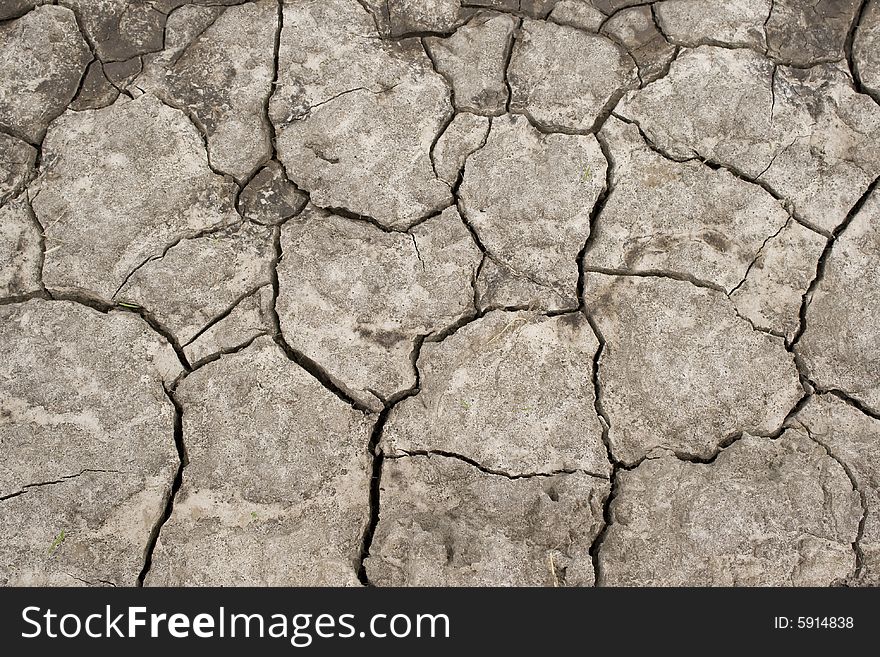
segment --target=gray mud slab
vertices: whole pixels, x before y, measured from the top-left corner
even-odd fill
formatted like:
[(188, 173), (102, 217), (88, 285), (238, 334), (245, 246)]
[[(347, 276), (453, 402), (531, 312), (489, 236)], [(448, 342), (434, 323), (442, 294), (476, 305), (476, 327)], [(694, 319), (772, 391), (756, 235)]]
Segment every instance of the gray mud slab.
[(366, 564), (368, 576), (380, 586), (591, 586), (594, 582), (593, 564), (588, 551), (602, 524), (601, 509), (609, 491), (609, 481), (580, 474), (514, 479), (488, 474), (453, 458), (419, 456), (388, 460), (384, 474), (384, 508)]
[(162, 516), (179, 463), (174, 437), (175, 409), (164, 388), (182, 369), (169, 345), (153, 333), (142, 319), (131, 313), (104, 314), (75, 303), (35, 300), (0, 308), (0, 443), (4, 453), (0, 473), (0, 499), (5, 525), (0, 544), (4, 568), (0, 578), (2, 585), (47, 586), (94, 585), (135, 586), (144, 564), (151, 534)]
[(777, 441), (748, 436), (721, 453), (713, 463), (687, 463), (668, 453), (645, 460), (637, 469), (621, 474), (617, 492), (611, 504), (611, 521), (601, 553), (602, 584), (613, 586), (673, 586), (698, 585), (757, 586), (826, 586), (844, 583), (856, 569), (855, 543), (861, 513), (859, 497), (843, 467), (802, 430), (789, 430)]
[(177, 392), (183, 411), (182, 435), (187, 445), (188, 461), (172, 515), (162, 529), (146, 584), (151, 586), (184, 585), (357, 585), (357, 561), (362, 533), (369, 518), (368, 498), (364, 493), (369, 481), (369, 460), (366, 449), (373, 420), (336, 397), (292, 361), (269, 338), (262, 338), (247, 349), (213, 362), (186, 379)]

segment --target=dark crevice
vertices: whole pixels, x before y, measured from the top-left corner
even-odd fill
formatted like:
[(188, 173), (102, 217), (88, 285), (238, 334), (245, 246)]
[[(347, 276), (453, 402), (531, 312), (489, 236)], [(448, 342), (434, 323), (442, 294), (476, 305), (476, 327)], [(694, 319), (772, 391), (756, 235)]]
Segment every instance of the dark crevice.
[(815, 386), (818, 392), (824, 394), (829, 394), (837, 398), (843, 402), (859, 411), (865, 415), (875, 420), (880, 421), (880, 413), (845, 391), (835, 388), (823, 388)]
[(705, 457), (676, 450), (669, 450), (678, 460), (696, 464), (712, 464), (728, 448), (748, 435), (769, 440), (778, 440), (790, 427), (792, 422), (800, 411), (805, 407), (812, 397), (812, 393), (806, 391), (788, 412), (778, 427), (770, 432), (763, 433), (758, 431), (736, 432), (727, 436), (719, 442), (711, 455)]
[(650, 13), (653, 24), (657, 31), (666, 42), (671, 45), (676, 45), (671, 42), (669, 37), (664, 29), (661, 24), (656, 8), (656, 2), (653, 2), (649, 5), (650, 9)]
[(598, 342), (598, 346), (594, 355), (592, 366), (592, 382), (594, 390), (594, 411), (599, 418), (602, 428), (601, 438), (606, 451), (607, 458), (612, 467), (610, 477), (610, 487), (609, 494), (603, 506), (603, 526), (591, 544), (589, 551), (593, 564), (596, 586), (603, 586), (603, 575), (600, 559), (600, 551), (608, 530), (612, 523), (611, 510), (611, 505), (617, 492), (619, 471), (624, 465), (616, 459), (614, 455), (610, 437), (611, 422), (603, 404), (603, 392), (600, 375), (601, 359), (607, 345), (606, 341), (595, 319), (584, 306), (583, 312)]
[(433, 332), (424, 338), (424, 341), (435, 343), (440, 343), (456, 333), (463, 328), (476, 321), (483, 318), (489, 311), (487, 308), (482, 310), (468, 312), (462, 315), (458, 320), (438, 331)]
[(606, 163), (606, 168), (604, 185), (597, 198), (591, 210), (589, 220), (590, 232), (577, 257), (578, 271), (578, 279), (576, 285), (576, 293), (578, 301), (578, 308), (583, 310), (586, 305), (584, 299), (585, 272), (587, 255), (598, 234), (598, 221), (614, 189), (614, 178), (616, 166), (610, 147), (602, 135), (595, 135)]
[[(0, 124), (0, 132), (25, 143), (35, 149), (41, 149), (42, 145), (41, 141), (34, 141), (12, 125), (8, 125)], [(45, 131), (42, 135), (45, 136)]]
[(847, 34), (844, 46), (844, 51), (847, 64), (852, 77), (855, 90), (860, 93), (870, 96), (875, 102), (880, 103), (880, 95), (867, 89), (862, 82), (861, 75), (858, 65), (853, 52), (855, 39), (860, 28), (865, 13), (869, 4), (869, 0), (861, 0), (859, 8)]
[(843, 221), (837, 226), (828, 238), (824, 249), (817, 262), (816, 273), (803, 296), (799, 314), (799, 326), (794, 336), (788, 345), (789, 349), (793, 348), (799, 341), (807, 328), (807, 313), (814, 293), (820, 282), (824, 279), (827, 262), (839, 237), (851, 223), (858, 214), (869, 198), (877, 189), (880, 184), (880, 176), (873, 181), (847, 214)]
[(154, 331), (164, 338), (174, 350), (184, 370), (192, 369), (183, 349), (174, 334), (161, 323), (150, 311), (145, 308), (124, 308), (117, 306), (113, 310), (129, 312), (139, 315), (150, 327)]
[(190, 372), (184, 372), (182, 376), (175, 382), (175, 387), (184, 378), (189, 374), (193, 373), (203, 367), (222, 358), (223, 356), (235, 354), (249, 347), (255, 341), (261, 337), (269, 336), (269, 331), (263, 331), (249, 338), (243, 342), (234, 346), (224, 348), (216, 352), (202, 358), (193, 363)]
[(452, 28), (444, 30), (413, 30), (397, 33), (379, 34), (378, 38), (384, 41), (391, 41), (398, 42), (410, 39), (418, 39), (433, 38), (446, 39), (455, 35), (458, 30), (465, 23), (461, 23)]
[(467, 464), (488, 475), (501, 477), (512, 480), (536, 478), (548, 478), (576, 474), (584, 474), (595, 478), (608, 480), (608, 475), (581, 469), (561, 469), (548, 472), (512, 473), (488, 467), (469, 457), (458, 453), (448, 451), (432, 449), (428, 450), (423, 449), (411, 450), (400, 449), (398, 454), (389, 454), (384, 457), (389, 460), (394, 460), (415, 457), (437, 457), (453, 459)]
[(594, 573), (594, 586), (600, 587), (605, 585), (605, 579), (600, 557), (601, 549), (608, 531), (613, 523), (611, 507), (619, 491), (619, 473), (621, 469), (620, 465), (614, 464), (611, 471), (609, 493), (603, 505), (603, 525), (591, 544), (589, 551), (592, 560)]
[(357, 564), (357, 577), (364, 586), (372, 586), (366, 571), (366, 561), (370, 555), (370, 551), (380, 517), (381, 491), (381, 480), (385, 456), (380, 447), (384, 427), (391, 413), (400, 402), (419, 393), (421, 389), (421, 376), (417, 365), (424, 339), (420, 337), (415, 339), (411, 355), (411, 362), (415, 375), (415, 384), (411, 387), (396, 393), (384, 401), (384, 406), (373, 427), (367, 447), (367, 452), (370, 459), (370, 484), (368, 494), (369, 519), (364, 529)]
[(642, 87), (643, 88), (668, 76), (671, 71), (671, 67), (677, 60), (683, 50), (680, 46), (676, 46), (671, 57), (666, 63), (661, 71), (654, 77), (644, 83)]
[(466, 156), (453, 185), (451, 191), (456, 208), (461, 219), (479, 250), (486, 256), (491, 256), (488, 250), (483, 243), (476, 229), (468, 219), (464, 206), (461, 200), (459, 190), (463, 183), (468, 160), (476, 153), (483, 149), (487, 144), (491, 134), (494, 120), (494, 117), (489, 117), (489, 125), (483, 139), (477, 148), (472, 151)]
[(743, 277), (737, 285), (732, 288), (727, 294), (728, 297), (732, 297), (734, 293), (740, 289), (745, 283), (753, 268), (760, 259), (770, 241), (779, 236), (782, 232), (784, 230), (790, 226), (793, 219), (789, 218), (786, 222), (781, 225), (779, 229), (766, 238), (747, 267)]
[(280, 289), (278, 273), (278, 265), (283, 257), (283, 251), (281, 241), (281, 225), (275, 227), (273, 238), (275, 256), (271, 268), (271, 281), (273, 297), (270, 312), (273, 331), (273, 339), (289, 359), (301, 367), (311, 375), (329, 391), (350, 406), (363, 412), (371, 412), (370, 408), (352, 395), (315, 361), (303, 353), (295, 349), (287, 343), (282, 332), (280, 318), (277, 311), (277, 303)]
[(370, 482), (368, 494), (368, 501), (369, 517), (363, 533), (357, 564), (357, 577), (363, 586), (372, 586), (366, 571), (366, 561), (370, 555), (370, 551), (380, 515), (381, 480), (384, 460), (384, 456), (378, 446), (383, 428), (391, 407), (387, 406), (380, 414), (371, 434), (367, 449), (371, 461), (370, 468)]
[[(68, 105), (68, 107), (74, 103), (78, 99), (81, 94), (91, 68), (93, 64), (101, 62), (94, 57), (86, 64), (76, 89)], [(102, 67), (102, 76), (103, 74), (103, 65)]]
[[(201, 5), (205, 7), (214, 8), (219, 10), (216, 16), (206, 25), (199, 30), (180, 51), (168, 61), (168, 66), (173, 67), (186, 55), (190, 48), (198, 43), (203, 35), (212, 27), (226, 11), (230, 7), (225, 5)], [(172, 9), (166, 16), (165, 24), (163, 26), (162, 50), (158, 52), (164, 52), (167, 48), (168, 24), (168, 19), (176, 12), (187, 5), (181, 5)], [(148, 52), (143, 55), (155, 53)]]
[(781, 203), (791, 217), (806, 228), (826, 238), (830, 236), (829, 232), (816, 225), (800, 216), (794, 208), (789, 200), (781, 194), (765, 181), (748, 175), (733, 165), (719, 162), (712, 159), (703, 157), (695, 151), (692, 157), (676, 157), (666, 152), (655, 143), (646, 133), (638, 121), (628, 118), (612, 111), (612, 116), (625, 123), (635, 126), (639, 132), (644, 142), (649, 149), (670, 162), (681, 164), (691, 162), (698, 162), (714, 170), (723, 170), (743, 181), (760, 187), (775, 199)]
[(599, 26), (598, 31), (600, 31), (605, 27), (608, 22), (614, 18), (620, 13), (630, 9), (641, 7), (651, 7), (656, 0), (649, 0), (649, 1), (630, 4), (620, 6), (614, 9), (608, 14), (606, 16)]
[(479, 312), (480, 306), (482, 305), (478, 282), (481, 274), (489, 257), (485, 252), (481, 252), (482, 256), (479, 263), (473, 272), (471, 279), (471, 284), (473, 292), (472, 307), (474, 312)]
[(615, 457), (610, 436), (611, 420), (604, 407), (600, 372), (601, 368), (601, 360), (607, 346), (606, 340), (597, 321), (586, 303), (585, 293), (586, 261), (588, 253), (598, 232), (599, 220), (606, 204), (614, 189), (614, 178), (616, 171), (616, 163), (610, 148), (605, 139), (597, 134), (597, 140), (607, 164), (604, 185), (590, 213), (590, 233), (577, 258), (578, 270), (577, 292), (578, 308), (586, 318), (598, 343), (593, 359), (591, 377), (594, 395), (594, 411), (598, 417), (602, 426), (601, 438), (606, 452), (606, 456), (612, 467), (610, 477), (610, 490), (603, 506), (603, 526), (591, 544), (589, 551), (593, 564), (595, 581), (596, 586), (603, 586), (603, 573), (601, 568), (600, 551), (608, 530), (612, 523), (611, 505), (617, 492), (619, 471), (623, 464)]
[[(776, 98), (776, 94), (775, 89), (779, 66), (778, 64), (774, 63), (771, 74), (770, 81), (771, 106), (770, 111), (770, 124), (772, 125), (775, 110)], [(769, 169), (772, 165), (776, 157), (776, 154), (765, 168), (756, 178), (761, 178)]]
[(410, 233), (410, 235), (414, 249), (414, 250), (424, 272), (426, 270), (424, 261), (423, 261), (418, 245), (417, 239), (414, 233)]
[(353, 396), (322, 367), (315, 361), (308, 356), (290, 346), (280, 332), (276, 331), (273, 339), (289, 359), (301, 367), (332, 393), (347, 404), (356, 409), (366, 413), (373, 412), (370, 407)]
[(769, 37), (767, 33), (767, 26), (772, 16), (773, 12), (775, 8), (775, 0), (770, 0), (770, 4), (767, 15), (763, 23), (762, 27), (762, 31), (764, 35), (764, 50), (763, 54), (769, 57), (770, 44), (769, 43)]
[[(236, 180), (237, 188), (234, 193), (233, 204), (238, 214), (244, 218), (240, 205), (240, 197), (243, 191), (265, 166), (271, 161), (277, 159), (275, 127), (270, 118), (269, 111), (270, 103), (276, 91), (278, 82), (280, 42), (283, 19), (283, 0), (278, 0), (275, 30), (273, 40), (273, 61), (272, 76), (268, 91), (261, 104), (261, 121), (268, 134), (270, 153), (259, 162), (247, 176), (240, 180)], [(199, 36), (209, 29), (226, 11), (225, 6), (215, 19), (201, 32)]]
[(799, 420), (797, 422), (804, 430), (810, 439), (824, 449), (829, 458), (835, 461), (844, 471), (853, 489), (859, 497), (862, 510), (855, 539), (852, 544), (856, 562), (852, 580), (857, 581), (861, 578), (865, 564), (865, 559), (861, 544), (864, 535), (866, 523), (869, 512), (869, 508), (866, 495), (858, 484), (858, 480), (848, 463), (836, 455), (829, 445), (825, 443), (813, 433), (808, 425)]
[(603, 586), (603, 575), (600, 558), (601, 548), (608, 530), (612, 523), (611, 505), (616, 495), (619, 481), (618, 474), (622, 464), (615, 458), (610, 437), (611, 422), (603, 403), (603, 391), (600, 374), (601, 360), (607, 345), (604, 335), (586, 303), (585, 292), (587, 256), (599, 231), (599, 220), (607, 202), (614, 190), (614, 178), (616, 171), (616, 163), (609, 145), (601, 135), (596, 135), (597, 140), (606, 163), (606, 168), (604, 185), (590, 213), (590, 233), (577, 257), (578, 275), (576, 290), (579, 311), (585, 316), (598, 343), (593, 359), (591, 377), (594, 396), (594, 410), (602, 426), (601, 437), (611, 469), (609, 494), (603, 506), (603, 525), (591, 544), (589, 551), (593, 565), (596, 586)]
[[(373, 217), (355, 212), (347, 208), (339, 206), (320, 206), (313, 203), (313, 207), (343, 218), (358, 222), (369, 224), (385, 233), (406, 233), (408, 229), (398, 229), (387, 226)], [(413, 225), (417, 225), (425, 220), (420, 220)], [(429, 216), (435, 216), (439, 213), (435, 212)]]
[(164, 339), (174, 350), (183, 369), (190, 370), (190, 365), (178, 341), (171, 331), (160, 322), (148, 309), (139, 306), (114, 304), (84, 291), (57, 290), (47, 289), (44, 295), (38, 292), (28, 298), (40, 298), (49, 301), (66, 301), (80, 304), (107, 315), (111, 312), (125, 312), (137, 315), (148, 325), (150, 329)]
[(695, 286), (721, 293), (726, 295), (726, 290), (721, 286), (712, 282), (699, 279), (689, 274), (681, 272), (657, 270), (653, 269), (647, 270), (628, 270), (613, 268), (598, 267), (586, 266), (584, 269), (585, 273), (597, 273), (607, 275), (626, 277), (661, 278), (683, 282), (687, 282)]
[(169, 251), (187, 240), (196, 240), (227, 230), (232, 230), (239, 227), (244, 223), (243, 219), (230, 224), (224, 223), (215, 225), (195, 231), (189, 232), (173, 239), (163, 247), (161, 253), (148, 256), (128, 273), (112, 295), (111, 300), (115, 299), (119, 293), (133, 276), (142, 268), (148, 264), (162, 259), (167, 255)]
[(273, 70), (270, 91), (266, 99), (264, 107), (264, 118), (270, 136), (271, 152), (271, 159), (279, 162), (286, 180), (287, 174), (284, 164), (279, 161), (277, 147), (277, 132), (269, 111), (270, 105), (279, 86), (280, 66), (280, 59), (281, 39), (284, 26), (284, 0), (278, 0), (276, 31), (273, 47)]
[(184, 409), (175, 397), (173, 390), (166, 388), (165, 393), (174, 409), (173, 437), (179, 461), (172, 485), (166, 500), (165, 508), (161, 517), (150, 534), (144, 554), (144, 565), (137, 579), (137, 587), (143, 587), (145, 579), (149, 573), (152, 565), (153, 554), (164, 524), (168, 521), (172, 514), (175, 500), (182, 484), (184, 470), (189, 462), (183, 435), (183, 417)]
[(522, 17), (517, 23), (510, 35), (508, 42), (505, 49), (503, 61), (503, 78), (507, 93), (507, 97), (505, 103), (505, 111), (510, 114), (513, 94), (509, 78), (509, 70), (515, 46), (517, 36), (523, 25)]
[[(153, 93), (152, 95), (163, 104), (182, 113), (187, 117), (194, 128), (202, 143), (206, 157), (206, 162), (211, 171), (215, 174), (224, 178), (234, 181), (237, 187), (241, 188), (241, 182), (233, 176), (216, 168), (211, 161), (211, 155), (209, 143), (208, 131), (195, 112), (190, 108), (175, 102), (168, 98), (163, 94)], [(139, 91), (146, 93), (143, 89), (138, 88)]]
[(112, 470), (92, 468), (83, 468), (80, 472), (70, 475), (62, 476), (56, 479), (43, 482), (39, 482), (23, 485), (20, 490), (6, 495), (0, 496), (0, 501), (4, 501), (13, 498), (26, 494), (31, 489), (44, 487), (66, 483), (71, 480), (79, 477), (87, 473), (95, 473), (118, 474), (123, 472), (116, 470)]
[(438, 177), (436, 167), (434, 151), (438, 143), (457, 115), (454, 87), (452, 80), (438, 69), (436, 61), (424, 38), (420, 42), (427, 58), (428, 58), (435, 73), (441, 76), (447, 88), (450, 107), (449, 111), (444, 118), (430, 146), (428, 153), (432, 168), (435, 177)]
[(378, 17), (375, 14), (371, 7), (366, 4), (365, 0), (357, 0), (358, 3), (367, 14), (369, 14), (374, 24), (375, 29), (377, 34), (381, 34)]
[(206, 332), (231, 315), (242, 302), (260, 293), (261, 290), (271, 285), (271, 283), (263, 283), (244, 293), (235, 299), (228, 307), (218, 314), (213, 317), (186, 342), (182, 346), (184, 349), (192, 344)]
[[(534, 118), (527, 108), (523, 107), (512, 110), (507, 110), (510, 114), (524, 117), (534, 129), (544, 135), (553, 135), (560, 134), (572, 136), (586, 136), (594, 133), (594, 127), (603, 123), (607, 116), (602, 119), (599, 116), (590, 128), (580, 129), (575, 129), (560, 125), (548, 125)], [(608, 115), (620, 99), (614, 100)], [(620, 92), (620, 97), (622, 97), (623, 92)]]
[(38, 244), (40, 251), (40, 256), (38, 266), (38, 282), (41, 292), (48, 295), (44, 282), (44, 274), (46, 251), (46, 238), (45, 229), (33, 209), (32, 202), (29, 194), (25, 194), (25, 208), (29, 219), (39, 234)]

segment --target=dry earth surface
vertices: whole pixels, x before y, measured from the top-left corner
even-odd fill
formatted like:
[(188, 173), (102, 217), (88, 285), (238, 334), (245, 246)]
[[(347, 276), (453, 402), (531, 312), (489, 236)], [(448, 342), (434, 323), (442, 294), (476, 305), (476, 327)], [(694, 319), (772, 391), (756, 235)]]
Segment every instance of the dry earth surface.
[(0, 0), (0, 518), (0, 585), (880, 585), (880, 0), (56, 0)]

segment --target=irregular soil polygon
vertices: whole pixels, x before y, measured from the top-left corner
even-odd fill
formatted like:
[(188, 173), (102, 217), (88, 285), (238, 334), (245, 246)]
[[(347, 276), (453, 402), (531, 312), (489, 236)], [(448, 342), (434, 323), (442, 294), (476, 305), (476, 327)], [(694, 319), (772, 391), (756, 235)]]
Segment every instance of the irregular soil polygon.
[(588, 550), (602, 527), (602, 506), (611, 488), (607, 480), (580, 474), (514, 479), (488, 474), (456, 459), (440, 457), (411, 457), (387, 460), (383, 469), (382, 510), (366, 566), (370, 580), (381, 586), (591, 586), (594, 582), (593, 564)]
[(425, 342), (417, 364), (420, 372), (420, 393), (399, 403), (388, 417), (383, 433), (383, 449), (392, 454), (423, 451), (453, 452), (474, 460), (486, 468), (512, 475), (580, 470), (607, 477), (611, 471), (602, 437), (603, 427), (594, 409), (595, 400), (591, 364), (599, 345), (585, 317), (579, 313), (548, 318), (533, 312), (508, 313), (495, 311), (464, 327), (439, 343)]

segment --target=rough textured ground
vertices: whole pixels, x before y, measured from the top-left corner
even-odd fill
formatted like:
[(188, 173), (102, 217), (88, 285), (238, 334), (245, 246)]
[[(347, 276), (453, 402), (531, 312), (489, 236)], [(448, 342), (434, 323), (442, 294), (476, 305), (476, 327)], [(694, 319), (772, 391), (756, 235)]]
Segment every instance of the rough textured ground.
[(151, 0), (0, 0), (0, 518), (0, 585), (880, 585), (880, 0)]

